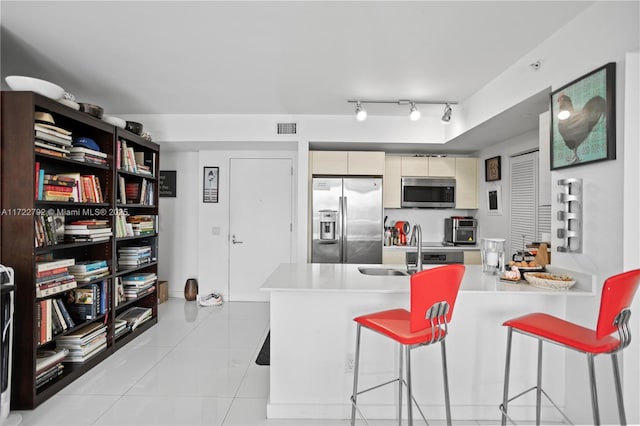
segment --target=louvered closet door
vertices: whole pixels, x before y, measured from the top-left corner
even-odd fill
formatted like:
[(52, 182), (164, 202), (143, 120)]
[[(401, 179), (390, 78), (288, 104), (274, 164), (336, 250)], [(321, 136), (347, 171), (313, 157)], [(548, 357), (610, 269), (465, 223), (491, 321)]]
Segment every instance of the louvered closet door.
[(510, 207), (511, 211), (510, 239), (511, 245), (510, 249), (511, 254), (523, 249), (523, 235), (525, 245), (529, 244), (534, 241), (539, 241), (537, 225), (538, 197), (538, 180), (537, 176), (538, 164), (538, 151), (511, 157), (510, 177), (511, 185), (511, 203)]

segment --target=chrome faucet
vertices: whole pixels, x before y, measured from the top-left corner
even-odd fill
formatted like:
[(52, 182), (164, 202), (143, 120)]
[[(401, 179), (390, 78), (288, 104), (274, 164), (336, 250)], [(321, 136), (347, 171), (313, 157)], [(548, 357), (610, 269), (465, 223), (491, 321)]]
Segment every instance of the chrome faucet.
[(417, 256), (416, 265), (417, 271), (422, 271), (423, 269), (422, 243), (422, 235), (421, 226), (417, 223), (413, 228), (411, 237), (410, 241), (410, 245), (417, 245)]

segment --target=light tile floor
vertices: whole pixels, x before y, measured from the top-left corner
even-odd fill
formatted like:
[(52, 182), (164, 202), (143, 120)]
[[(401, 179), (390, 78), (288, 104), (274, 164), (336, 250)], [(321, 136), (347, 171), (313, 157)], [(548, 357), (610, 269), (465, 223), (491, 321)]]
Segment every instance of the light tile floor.
[[(84, 425), (214, 425), (257, 426), (347, 426), (350, 421), (288, 420), (266, 419), (266, 405), (269, 389), (269, 367), (255, 365), (255, 360), (269, 327), (269, 303), (231, 302), (215, 307), (199, 307), (196, 303), (173, 298), (159, 306), (159, 323), (34, 410), (12, 412), (6, 424), (63, 426)], [(500, 424), (496, 415), (496, 420), (489, 422), (469, 421), (453, 422), (457, 425)], [(372, 426), (395, 425), (394, 421), (369, 421)], [(432, 425), (440, 425), (444, 422), (433, 421)]]

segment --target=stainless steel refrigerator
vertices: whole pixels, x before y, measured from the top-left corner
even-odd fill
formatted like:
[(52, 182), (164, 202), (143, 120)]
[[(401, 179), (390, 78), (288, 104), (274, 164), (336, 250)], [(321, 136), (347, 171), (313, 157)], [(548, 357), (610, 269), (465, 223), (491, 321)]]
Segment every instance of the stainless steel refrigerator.
[(312, 187), (312, 210), (313, 214), (312, 235), (312, 263), (345, 263), (378, 264), (382, 263), (383, 230), (382, 179), (367, 177), (334, 177), (329, 178), (313, 178)]

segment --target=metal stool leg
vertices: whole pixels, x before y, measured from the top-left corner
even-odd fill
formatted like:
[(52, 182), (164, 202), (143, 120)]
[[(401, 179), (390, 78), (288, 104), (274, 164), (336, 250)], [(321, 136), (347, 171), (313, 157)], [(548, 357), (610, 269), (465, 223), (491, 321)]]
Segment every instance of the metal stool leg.
[(539, 426), (541, 421), (541, 406), (542, 388), (541, 384), (542, 378), (542, 356), (543, 342), (540, 338), (538, 341), (538, 355), (537, 378), (536, 401), (536, 425)]
[(446, 415), (447, 425), (451, 426), (451, 414), (450, 401), (448, 381), (447, 363), (446, 356), (446, 351), (445, 340), (442, 340), (441, 343), (442, 365), (443, 371), (443, 375), (444, 391), (445, 401)]
[(619, 413), (620, 425), (626, 425), (627, 423), (624, 406), (624, 402), (622, 392), (622, 388), (621, 383), (619, 366), (618, 362), (617, 353), (611, 353), (612, 360), (615, 383), (616, 388), (617, 400)]
[(358, 382), (359, 360), (360, 343), (361, 331), (361, 325), (359, 324), (357, 325), (356, 340), (355, 363), (354, 364), (354, 372), (353, 393), (351, 398), (352, 400), (351, 426), (355, 426), (356, 405), (357, 401), (357, 388)]
[(398, 387), (398, 422), (399, 426), (401, 426), (402, 420), (402, 398), (403, 390), (402, 392), (403, 384), (403, 359), (404, 355), (403, 350), (403, 345), (399, 343), (399, 364)]
[(408, 426), (413, 426), (412, 403), (413, 399), (412, 388), (411, 372), (410, 353), (410, 348), (408, 345), (405, 349), (406, 353), (406, 365), (407, 399), (407, 408)]
[(594, 422), (594, 425), (599, 426), (600, 424), (599, 412), (598, 403), (596, 383), (594, 364), (594, 354), (587, 354), (588, 360), (589, 376), (590, 380), (591, 392), (592, 406)]
[(512, 328), (508, 326), (507, 343), (506, 357), (505, 364), (505, 371), (504, 386), (503, 395), (502, 414), (502, 418), (501, 425), (506, 426), (507, 418), (508, 392), (509, 385), (510, 367), (511, 350), (512, 332)]

